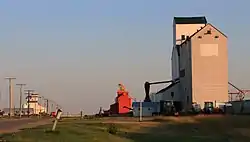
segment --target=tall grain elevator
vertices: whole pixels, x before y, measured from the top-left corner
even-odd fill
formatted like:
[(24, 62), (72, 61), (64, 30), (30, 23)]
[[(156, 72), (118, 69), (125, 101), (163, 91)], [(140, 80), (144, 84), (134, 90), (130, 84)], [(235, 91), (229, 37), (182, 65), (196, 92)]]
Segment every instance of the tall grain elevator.
[(156, 93), (153, 99), (158, 102), (173, 100), (171, 101), (181, 102), (182, 109), (187, 110), (191, 108), (193, 103), (197, 103), (203, 108), (205, 102), (211, 102), (215, 105), (222, 102), (228, 102), (228, 64), (227, 41), (227, 36), (211, 24), (207, 22), (206, 18), (203, 16), (198, 17), (174, 17), (173, 22), (173, 45), (171, 61), (172, 71), (172, 80), (178, 79), (179, 81), (171, 84), (165, 88)]
[(192, 35), (194, 33), (198, 30), (205, 26), (207, 23), (207, 21), (205, 17), (174, 17), (173, 22), (173, 47), (171, 60), (172, 66), (172, 79), (175, 79), (179, 77), (179, 61), (178, 52), (179, 52), (177, 48), (178, 48), (178, 44), (179, 45), (186, 40), (185, 37), (188, 36)]

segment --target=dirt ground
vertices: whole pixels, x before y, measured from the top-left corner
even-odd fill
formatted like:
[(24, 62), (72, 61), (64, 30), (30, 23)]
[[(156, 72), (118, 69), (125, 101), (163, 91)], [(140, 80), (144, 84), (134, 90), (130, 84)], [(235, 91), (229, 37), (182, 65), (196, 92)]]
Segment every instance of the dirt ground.
[(44, 125), (50, 123), (52, 123), (52, 120), (48, 119), (41, 119), (27, 118), (23, 118), (21, 119), (8, 119), (0, 120), (0, 134), (16, 132), (20, 131), (20, 129), (27, 128), (35, 127), (40, 125)]

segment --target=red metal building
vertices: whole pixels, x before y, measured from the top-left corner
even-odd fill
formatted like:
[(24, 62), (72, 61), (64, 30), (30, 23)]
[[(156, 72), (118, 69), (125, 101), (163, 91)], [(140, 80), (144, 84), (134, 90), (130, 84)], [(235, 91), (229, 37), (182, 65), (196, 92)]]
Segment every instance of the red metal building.
[(115, 100), (115, 103), (111, 105), (110, 106), (110, 114), (125, 114), (130, 112), (130, 108), (132, 107), (132, 99), (129, 95), (128, 91), (126, 91), (124, 86), (121, 84), (119, 84), (119, 88), (117, 92), (117, 96)]

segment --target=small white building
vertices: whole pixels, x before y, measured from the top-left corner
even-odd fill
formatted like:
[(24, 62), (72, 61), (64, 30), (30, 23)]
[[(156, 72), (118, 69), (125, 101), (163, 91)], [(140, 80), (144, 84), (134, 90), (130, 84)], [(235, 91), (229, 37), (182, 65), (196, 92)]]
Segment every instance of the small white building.
[[(38, 93), (34, 93), (30, 95), (29, 105), (30, 109), (33, 109), (34, 111), (34, 113), (32, 114), (46, 113), (46, 108), (40, 104), (38, 103), (39, 99), (40, 98)], [(26, 103), (24, 105), (23, 103), (23, 107), (22, 105), (23, 109), (27, 109), (28, 107), (28, 96), (26, 99)]]
[[(142, 116), (153, 116), (154, 114), (158, 114), (160, 111), (160, 103), (158, 102), (142, 102)], [(140, 102), (133, 102), (132, 106), (133, 108), (133, 116), (137, 117), (140, 116)]]

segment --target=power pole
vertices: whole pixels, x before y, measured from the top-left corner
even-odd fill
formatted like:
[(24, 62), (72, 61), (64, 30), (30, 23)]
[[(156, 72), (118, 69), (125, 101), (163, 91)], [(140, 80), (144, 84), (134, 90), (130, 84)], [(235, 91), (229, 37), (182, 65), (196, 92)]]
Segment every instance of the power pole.
[(27, 91), (26, 89), (28, 96), (28, 102), (27, 100), (28, 106), (28, 117), (30, 117), (30, 98), (31, 92), (35, 91), (34, 90), (28, 89)]
[(46, 101), (47, 113), (48, 115), (49, 113), (49, 100), (47, 99)]
[(17, 84), (15, 85), (20, 86), (20, 99), (19, 97), (20, 104), (19, 113), (21, 119), (22, 113), (22, 97), (23, 91), (22, 93), (23, 87), (24, 86), (27, 84)]
[(9, 117), (13, 116), (12, 115), (12, 111), (13, 99), (12, 101), (13, 97), (12, 99), (13, 95), (12, 84), (12, 80), (17, 79), (13, 77), (6, 77), (5, 80), (6, 78), (9, 82)]
[(44, 99), (46, 102), (46, 113), (49, 114), (49, 100), (45, 98)]
[[(42, 101), (43, 97), (39, 97), (40, 99), (40, 107), (39, 105), (40, 109), (40, 113), (42, 113), (43, 99)], [(43, 112), (44, 114), (44, 109)]]

